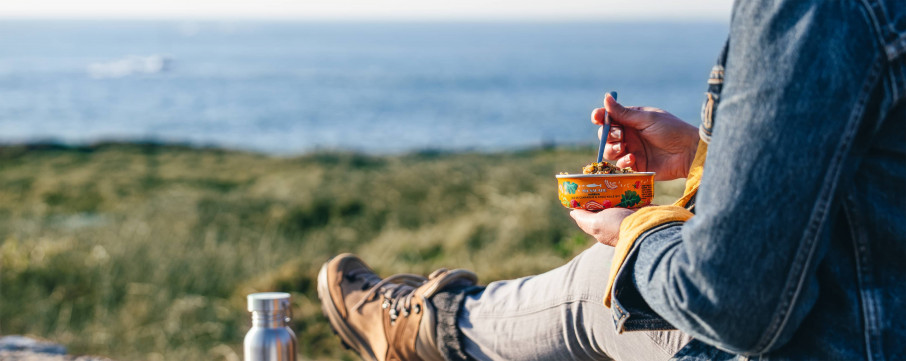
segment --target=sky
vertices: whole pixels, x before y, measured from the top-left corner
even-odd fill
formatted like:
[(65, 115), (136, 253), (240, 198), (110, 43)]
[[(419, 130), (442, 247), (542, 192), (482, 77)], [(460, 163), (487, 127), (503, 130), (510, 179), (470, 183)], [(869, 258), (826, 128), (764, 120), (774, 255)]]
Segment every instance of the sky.
[(0, 18), (79, 18), (150, 19), (171, 18), (194, 19), (312, 19), (335, 20), (587, 20), (661, 20), (694, 21), (699, 20), (728, 21), (732, 0), (551, 0), (547, 1), (531, 0), (269, 0), (82, 0), (0, 0)]

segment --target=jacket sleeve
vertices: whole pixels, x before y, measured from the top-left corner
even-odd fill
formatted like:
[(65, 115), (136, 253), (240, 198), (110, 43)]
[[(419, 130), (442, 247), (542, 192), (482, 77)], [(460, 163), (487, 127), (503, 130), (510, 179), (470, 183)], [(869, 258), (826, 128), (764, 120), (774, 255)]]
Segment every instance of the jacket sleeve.
[(724, 84), (696, 204), (696, 215), (682, 225), (644, 234), (637, 239), (631, 274), (638, 292), (651, 309), (675, 327), (720, 348), (742, 354), (762, 354), (786, 344), (811, 309), (819, 294), (816, 269), (827, 247), (829, 220), (836, 188), (852, 176), (845, 165), (870, 92), (876, 86), (880, 51), (873, 47), (871, 29), (856, 2), (797, 1), (739, 1), (734, 6)]
[[(708, 146), (707, 142), (699, 141), (695, 155), (686, 179), (684, 193), (672, 206), (660, 206), (644, 207), (625, 219), (621, 224), (618, 243), (615, 247), (614, 257), (612, 261), (606, 289), (610, 290), (614, 288), (616, 279), (623, 265), (630, 256), (635, 245), (635, 240), (645, 233), (655, 228), (675, 222), (685, 222), (693, 216), (690, 210), (699, 187)], [(608, 292), (603, 300), (604, 306), (611, 307), (612, 292)]]

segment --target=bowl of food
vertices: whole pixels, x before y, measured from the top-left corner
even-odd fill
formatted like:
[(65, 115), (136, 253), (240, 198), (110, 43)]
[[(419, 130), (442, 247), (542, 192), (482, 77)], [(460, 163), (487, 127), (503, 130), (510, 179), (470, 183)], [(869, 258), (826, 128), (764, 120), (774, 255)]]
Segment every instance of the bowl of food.
[(556, 176), (558, 184), (559, 199), (564, 207), (574, 209), (583, 209), (591, 211), (598, 211), (612, 207), (631, 208), (637, 208), (650, 204), (653, 197), (654, 183), (654, 172), (636, 172), (629, 168), (619, 168), (607, 162), (600, 162), (591, 164), (583, 168), (582, 174), (572, 174), (562, 173)]

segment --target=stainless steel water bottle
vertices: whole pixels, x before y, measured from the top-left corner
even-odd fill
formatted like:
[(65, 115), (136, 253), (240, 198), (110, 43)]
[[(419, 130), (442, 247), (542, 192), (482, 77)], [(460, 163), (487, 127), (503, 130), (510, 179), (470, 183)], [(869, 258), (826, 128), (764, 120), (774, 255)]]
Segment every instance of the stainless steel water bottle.
[(278, 292), (267, 292), (247, 295), (248, 309), (252, 314), (252, 327), (245, 336), (244, 343), (244, 361), (296, 361), (296, 336), (288, 324), (291, 318), (290, 294)]

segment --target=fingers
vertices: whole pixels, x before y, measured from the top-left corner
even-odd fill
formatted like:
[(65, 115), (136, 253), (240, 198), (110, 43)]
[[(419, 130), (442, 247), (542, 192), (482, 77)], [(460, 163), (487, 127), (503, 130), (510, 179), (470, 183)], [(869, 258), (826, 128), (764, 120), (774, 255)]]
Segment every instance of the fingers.
[[(619, 127), (612, 127), (607, 143), (605, 147), (604, 156), (605, 159), (612, 160), (622, 157), (628, 151), (623, 142), (623, 129)], [(599, 129), (599, 140), (600, 138), (601, 129)]]
[[(605, 97), (604, 104), (604, 108), (610, 115), (614, 121), (627, 126), (638, 129), (647, 127), (651, 122), (650, 112), (647, 111), (642, 108), (632, 107), (625, 107), (620, 104), (608, 94)], [(602, 124), (604, 119), (603, 115), (604, 111), (600, 111), (600, 123), (596, 124)], [(593, 121), (598, 119), (596, 112), (593, 112)]]
[[(621, 127), (617, 126), (612, 126), (608, 138), (607, 142), (618, 142), (622, 140), (623, 131)], [(598, 139), (601, 139), (602, 133), (603, 131), (603, 127), (599, 127), (598, 132)]]
[(570, 215), (575, 221), (581, 230), (593, 236), (598, 231), (596, 225), (595, 213), (586, 210), (578, 209), (573, 209), (570, 213)]
[(605, 147), (604, 154), (604, 158), (610, 160), (614, 160), (619, 158), (623, 156), (625, 151), (624, 146), (622, 142), (613, 142), (611, 143), (607, 143)]
[(609, 114), (614, 124), (620, 124), (637, 129), (642, 129), (648, 127), (653, 121), (652, 114), (657, 113), (662, 113), (664, 112), (656, 108), (640, 107), (625, 107), (618, 103), (610, 94), (606, 94), (604, 101), (604, 107), (594, 109), (591, 114), (591, 122), (600, 125), (604, 124), (604, 119), (605, 113)]
[(615, 163), (616, 166), (622, 168), (631, 167), (635, 169), (636, 167), (636, 159), (635, 155), (631, 153), (627, 153), (625, 149), (623, 149), (623, 143), (614, 143), (612, 144), (608, 144), (605, 150), (604, 154), (604, 158), (610, 160), (616, 160)]
[(579, 209), (574, 209), (570, 211), (570, 216), (579, 223), (581, 217), (584, 221), (584, 217), (586, 217), (583, 213), (592, 213), (585, 210)]
[(621, 127), (617, 126), (612, 126), (610, 132), (608, 139), (608, 142), (617, 142), (622, 141), (623, 134), (623, 130)]
[(631, 215), (635, 211), (622, 208), (609, 208), (596, 213), (591, 212), (584, 210), (575, 209), (570, 212), (570, 216), (574, 219), (579, 228), (596, 239), (599, 242), (608, 245), (613, 246), (617, 244), (619, 233), (619, 229), (622, 222), (627, 216)]
[(603, 123), (604, 116), (605, 110), (604, 108), (597, 108), (592, 110), (591, 117), (591, 122), (594, 124), (602, 125)]
[(633, 154), (629, 153), (619, 158), (616, 163), (616, 166), (622, 168), (630, 167), (635, 168), (635, 157)]

